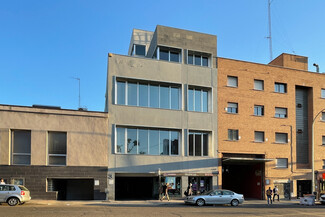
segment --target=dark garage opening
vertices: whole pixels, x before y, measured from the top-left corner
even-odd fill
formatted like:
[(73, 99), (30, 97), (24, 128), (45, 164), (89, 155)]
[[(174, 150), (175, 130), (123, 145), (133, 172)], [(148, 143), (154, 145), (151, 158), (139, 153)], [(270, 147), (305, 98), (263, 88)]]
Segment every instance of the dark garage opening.
[(139, 200), (158, 199), (158, 188), (159, 184), (158, 181), (158, 177), (116, 177), (115, 183), (115, 199), (118, 200)]
[(264, 185), (264, 163), (260, 163), (234, 162), (223, 162), (222, 183), (222, 188), (225, 189), (231, 190), (237, 193), (243, 194), (245, 198), (256, 199), (263, 199)]
[(48, 191), (58, 191), (57, 200), (93, 200), (94, 198), (94, 180), (92, 179), (48, 179)]

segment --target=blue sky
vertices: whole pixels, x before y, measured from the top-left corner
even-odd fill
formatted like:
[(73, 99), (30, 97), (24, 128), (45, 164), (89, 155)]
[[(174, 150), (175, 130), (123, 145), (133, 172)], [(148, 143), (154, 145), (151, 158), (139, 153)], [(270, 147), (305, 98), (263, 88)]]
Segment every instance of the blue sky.
[[(81, 106), (93, 111), (104, 111), (107, 65), (107, 53), (127, 54), (132, 28), (154, 31), (157, 24), (217, 35), (218, 39), (217, 46), (218, 56), (223, 57), (267, 64), (269, 60), (268, 35), (267, 0), (157, 0), (153, 1), (145, 0), (132, 1), (120, 0), (116, 1), (104, 0), (0, 0), (0, 104), (29, 106), (36, 104), (59, 106), (65, 109), (78, 109), (78, 81), (71, 77), (77, 77), (81, 79)], [(273, 49), (273, 58), (283, 53), (292, 53), (309, 57), (309, 71), (315, 71), (313, 63), (319, 64), (321, 73), (325, 71), (325, 30), (324, 26), (325, 16), (325, 0), (273, 0), (271, 6)]]

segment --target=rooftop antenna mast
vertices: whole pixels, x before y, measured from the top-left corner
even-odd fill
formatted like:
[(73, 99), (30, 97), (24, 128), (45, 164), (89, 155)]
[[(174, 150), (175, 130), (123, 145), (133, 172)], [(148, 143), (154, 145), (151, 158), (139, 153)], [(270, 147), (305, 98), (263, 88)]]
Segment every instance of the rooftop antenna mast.
[(272, 41), (271, 26), (271, 5), (272, 1), (270, 0), (268, 0), (268, 22), (269, 32), (269, 36), (267, 37), (269, 40), (269, 47), (270, 57), (270, 61), (274, 60), (273, 59), (272, 52)]
[(74, 77), (71, 78), (77, 80), (78, 80), (79, 86), (79, 107), (77, 108), (81, 108), (80, 101), (80, 78)]

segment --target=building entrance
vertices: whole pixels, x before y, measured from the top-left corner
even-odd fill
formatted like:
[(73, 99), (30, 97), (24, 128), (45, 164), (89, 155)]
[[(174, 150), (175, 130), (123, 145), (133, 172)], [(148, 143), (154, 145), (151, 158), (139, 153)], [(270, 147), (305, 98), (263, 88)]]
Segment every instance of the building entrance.
[(158, 177), (116, 177), (115, 180), (115, 199), (118, 200), (139, 200), (158, 199), (159, 192), (159, 181)]
[(309, 194), (313, 193), (311, 191), (311, 187), (312, 185), (311, 180), (297, 180), (297, 196), (298, 198), (303, 197), (304, 194)]
[(268, 159), (264, 159), (264, 156), (255, 156), (257, 155), (249, 156), (240, 156), (232, 157), (228, 157), (224, 155), (222, 166), (222, 188), (225, 189), (231, 190), (237, 193), (243, 194), (245, 198), (260, 199), (264, 198), (264, 175), (265, 161)]

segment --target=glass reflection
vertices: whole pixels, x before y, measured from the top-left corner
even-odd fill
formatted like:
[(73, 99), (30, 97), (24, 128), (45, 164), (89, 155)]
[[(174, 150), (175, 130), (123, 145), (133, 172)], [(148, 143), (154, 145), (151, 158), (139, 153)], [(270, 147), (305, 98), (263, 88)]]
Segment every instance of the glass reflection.
[(138, 132), (139, 136), (138, 149), (138, 154), (147, 154), (148, 152), (148, 130), (143, 129), (139, 129)]
[(125, 153), (125, 128), (117, 128), (117, 139), (116, 152), (119, 153)]
[(175, 87), (172, 87), (171, 90), (171, 109), (173, 109), (178, 110), (179, 108), (179, 88)]
[(135, 129), (127, 129), (127, 153), (130, 154), (137, 154), (137, 130)]
[(117, 84), (117, 104), (125, 105), (125, 82), (122, 82), (118, 81)]
[(160, 135), (159, 133), (160, 139), (160, 155), (169, 155), (169, 131), (161, 130), (160, 131)]
[(171, 131), (171, 154), (174, 155), (178, 155), (179, 151), (179, 133), (175, 131)]
[(193, 89), (189, 89), (188, 92), (188, 110), (190, 111), (194, 111), (194, 91)]
[(195, 111), (201, 111), (201, 91), (199, 90), (195, 90)]
[(159, 155), (159, 130), (149, 130), (149, 143), (150, 145), (149, 150), (149, 154), (154, 155)]
[(128, 105), (132, 105), (136, 106), (137, 104), (137, 83), (134, 83), (128, 82)]
[(169, 97), (169, 86), (162, 86), (161, 84), (160, 89), (160, 108), (170, 109), (168, 108), (170, 108), (169, 103), (170, 102)]
[(148, 107), (148, 85), (146, 84), (139, 84), (139, 106)]
[(159, 90), (158, 86), (152, 85), (150, 85), (150, 107), (157, 108), (159, 107)]

